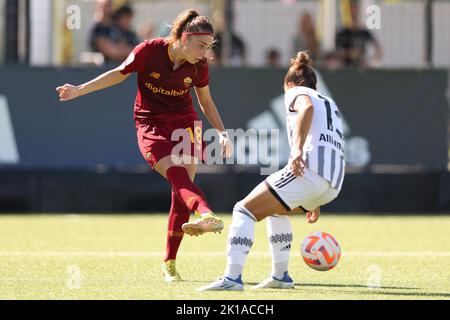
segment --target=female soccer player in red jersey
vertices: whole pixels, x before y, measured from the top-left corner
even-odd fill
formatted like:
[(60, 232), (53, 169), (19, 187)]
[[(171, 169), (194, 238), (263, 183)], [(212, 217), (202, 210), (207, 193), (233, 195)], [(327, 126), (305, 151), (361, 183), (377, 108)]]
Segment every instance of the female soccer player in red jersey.
[[(201, 141), (201, 127), (197, 126), (198, 116), (194, 109), (189, 89), (194, 87), (202, 111), (212, 126), (218, 131), (223, 155), (229, 158), (232, 147), (218, 112), (210, 94), (209, 85), (208, 66), (206, 55), (214, 41), (213, 27), (207, 17), (199, 15), (196, 10), (191, 9), (183, 12), (174, 21), (170, 36), (166, 38), (160, 38), (144, 41), (136, 47), (122, 65), (101, 75), (93, 80), (78, 86), (67, 84), (56, 88), (61, 101), (67, 101), (95, 91), (103, 89), (122, 82), (133, 72), (138, 72), (138, 89), (134, 109), (138, 143), (141, 153), (151, 167), (168, 180), (172, 188), (172, 202), (169, 214), (166, 254), (162, 269), (166, 281), (176, 281), (181, 279), (176, 269), (175, 263), (176, 255), (184, 233), (196, 235), (208, 232), (220, 232), (223, 228), (223, 222), (213, 214), (202, 192), (193, 182), (196, 170), (196, 163), (204, 152), (195, 152), (194, 144), (200, 140), (199, 148), (203, 149), (205, 145)], [(192, 140), (192, 148), (184, 148), (184, 153), (178, 156), (173, 154), (172, 149), (178, 142), (171, 139), (173, 131), (182, 129), (188, 131)], [(194, 212), (200, 217), (189, 224), (190, 212)]]

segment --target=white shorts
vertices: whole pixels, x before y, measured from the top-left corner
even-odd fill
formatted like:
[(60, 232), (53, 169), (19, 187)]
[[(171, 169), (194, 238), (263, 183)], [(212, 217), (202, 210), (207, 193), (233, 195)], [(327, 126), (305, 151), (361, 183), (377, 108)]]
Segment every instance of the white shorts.
[(295, 177), (289, 169), (286, 167), (266, 177), (265, 183), (271, 192), (283, 205), (289, 211), (299, 207), (306, 211), (311, 211), (330, 202), (337, 197), (339, 190), (332, 188), (329, 182), (315, 172), (306, 167), (305, 174), (301, 177)]

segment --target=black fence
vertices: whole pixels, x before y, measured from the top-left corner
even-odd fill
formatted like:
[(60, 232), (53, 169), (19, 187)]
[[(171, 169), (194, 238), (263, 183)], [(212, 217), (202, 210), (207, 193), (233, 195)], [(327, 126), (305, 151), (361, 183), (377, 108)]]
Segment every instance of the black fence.
[[(164, 212), (170, 209), (170, 188), (167, 182), (156, 173), (139, 173), (112, 171), (98, 172), (87, 170), (65, 170), (45, 169), (35, 170), (13, 169), (15, 170), (0, 170), (0, 212), (102, 212), (106, 213), (117, 212)], [(381, 174), (363, 173), (346, 175), (342, 190), (338, 198), (323, 208), (323, 212), (358, 213), (416, 213), (433, 212), (450, 213), (450, 174), (446, 172), (429, 172), (427, 173), (392, 174)], [(243, 172), (239, 173), (229, 173), (207, 174), (198, 175), (196, 181), (205, 194), (213, 209), (219, 212), (231, 212), (235, 203), (243, 198), (265, 178), (256, 173)]]

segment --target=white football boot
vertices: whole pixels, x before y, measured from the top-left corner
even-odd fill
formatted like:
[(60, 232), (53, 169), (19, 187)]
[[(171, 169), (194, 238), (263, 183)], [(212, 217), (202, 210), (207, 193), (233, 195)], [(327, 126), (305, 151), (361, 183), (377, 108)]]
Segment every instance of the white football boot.
[(294, 282), (290, 276), (289, 275), (287, 271), (284, 274), (282, 279), (278, 279), (272, 276), (271, 276), (252, 288), (252, 290), (265, 289), (290, 289), (294, 287)]
[(222, 277), (211, 283), (199, 288), (195, 290), (197, 291), (243, 291), (244, 289), (243, 282), (242, 284), (241, 276), (238, 277), (238, 278), (234, 280), (230, 278), (226, 277)]

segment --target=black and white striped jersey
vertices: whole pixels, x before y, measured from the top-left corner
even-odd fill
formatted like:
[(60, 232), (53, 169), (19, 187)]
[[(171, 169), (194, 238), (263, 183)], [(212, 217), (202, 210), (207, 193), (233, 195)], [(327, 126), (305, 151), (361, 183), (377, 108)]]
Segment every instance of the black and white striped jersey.
[(285, 94), (285, 106), (287, 122), (287, 133), (289, 142), (291, 149), (295, 138), (294, 133), (296, 130), (298, 113), (293, 108), (297, 97), (304, 95), (310, 96), (314, 109), (312, 124), (303, 148), (303, 153), (304, 159), (308, 167), (328, 181), (334, 189), (340, 190), (342, 185), (345, 173), (345, 165), (344, 150), (345, 144), (343, 134), (343, 128), (340, 111), (332, 99), (310, 88), (299, 86), (288, 89)]

